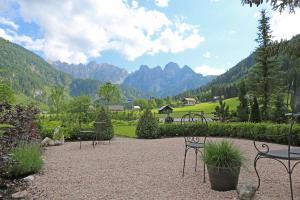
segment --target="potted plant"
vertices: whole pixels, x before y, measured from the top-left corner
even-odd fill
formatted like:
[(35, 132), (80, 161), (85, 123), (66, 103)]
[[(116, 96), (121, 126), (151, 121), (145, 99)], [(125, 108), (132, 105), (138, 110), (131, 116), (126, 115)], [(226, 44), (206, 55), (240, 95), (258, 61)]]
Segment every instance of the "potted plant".
[(240, 150), (232, 145), (233, 144), (229, 142), (224, 140), (220, 142), (213, 142), (207, 143), (204, 150), (203, 159), (207, 166), (210, 181), (212, 190), (222, 191), (235, 190), (237, 186), (241, 166), (243, 162), (244, 158)]

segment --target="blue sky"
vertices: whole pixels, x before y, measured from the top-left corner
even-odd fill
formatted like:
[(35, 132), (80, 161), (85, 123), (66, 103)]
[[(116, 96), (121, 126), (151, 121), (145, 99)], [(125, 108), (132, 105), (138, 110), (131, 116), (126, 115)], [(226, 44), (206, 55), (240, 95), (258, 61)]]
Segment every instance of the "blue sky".
[(289, 39), (294, 35), (300, 33), (300, 28), (294, 25), (300, 21), (300, 13), (296, 9), (296, 14), (280, 13), (269, 10), (267, 5), (256, 7), (242, 6), (239, 0), (235, 1), (221, 0), (129, 0), (125, 1), (119, 0), (102, 1), (96, 0), (68, 0), (64, 1), (54, 0), (50, 1), (24, 0), (17, 1), (11, 0), (0, 0), (0, 36), (19, 44), (37, 53), (49, 61), (61, 60), (70, 63), (85, 63), (90, 61), (105, 62), (113, 64), (131, 71), (138, 69), (140, 65), (147, 65), (151, 67), (164, 66), (170, 61), (177, 62), (180, 66), (187, 65), (202, 74), (219, 74), (225, 71), (250, 54), (257, 45), (255, 41), (259, 16), (259, 11), (264, 8), (268, 9), (271, 17), (271, 26), (273, 30), (274, 39)]

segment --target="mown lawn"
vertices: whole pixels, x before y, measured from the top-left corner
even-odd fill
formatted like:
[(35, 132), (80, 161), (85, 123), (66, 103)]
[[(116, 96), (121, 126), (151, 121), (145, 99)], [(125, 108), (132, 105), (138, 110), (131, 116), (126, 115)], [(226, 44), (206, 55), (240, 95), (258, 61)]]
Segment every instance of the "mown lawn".
[[(197, 104), (193, 106), (186, 106), (178, 108), (174, 108), (173, 113), (170, 115), (173, 117), (180, 117), (189, 112), (198, 112), (203, 111), (207, 117), (211, 117), (213, 115), (210, 113), (214, 112), (215, 108), (215, 107), (219, 105), (219, 102), (217, 101), (215, 102), (206, 102)], [(238, 98), (225, 99), (226, 105), (229, 105), (229, 109), (232, 110), (236, 110), (236, 109), (239, 104)], [(153, 111), (157, 117), (166, 117), (166, 115), (160, 114), (158, 114), (158, 109), (154, 109)]]
[(136, 126), (137, 122), (135, 121), (125, 121), (113, 120), (114, 131), (116, 136), (118, 136), (134, 138), (136, 137), (135, 130), (136, 130)]

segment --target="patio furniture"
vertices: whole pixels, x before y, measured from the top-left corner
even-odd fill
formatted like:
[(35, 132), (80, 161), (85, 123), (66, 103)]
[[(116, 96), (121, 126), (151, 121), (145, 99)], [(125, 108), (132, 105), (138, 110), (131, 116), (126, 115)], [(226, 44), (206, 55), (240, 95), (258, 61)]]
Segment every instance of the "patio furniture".
[[(255, 156), (254, 163), (254, 167), (256, 174), (258, 178), (258, 183), (257, 190), (259, 189), (261, 180), (257, 169), (257, 163), (259, 159), (266, 158), (275, 160), (282, 164), (286, 170), (289, 176), (289, 183), (290, 187), (291, 199), (293, 200), (293, 192), (292, 175), (293, 171), (295, 168), (300, 162), (300, 148), (298, 147), (299, 148), (292, 147), (293, 143), (291, 143), (297, 139), (297, 135), (293, 133), (293, 128), (295, 121), (296, 117), (300, 116), (300, 114), (299, 114), (290, 113), (286, 115), (289, 116), (291, 121), (289, 132), (286, 134), (274, 136), (275, 135), (260, 135), (252, 142), (254, 142), (254, 146), (257, 151), (257, 155)], [(269, 137), (276, 137), (279, 139), (284, 139), (287, 143), (288, 146), (286, 148), (277, 150), (272, 150), (269, 145), (263, 142), (259, 142), (258, 139), (263, 140)]]
[[(101, 131), (98, 131), (101, 129), (97, 129), (97, 126), (105, 124), (107, 122), (102, 121), (104, 122), (94, 122), (94, 130), (81, 130), (80, 133), (81, 137), (78, 138), (80, 142), (80, 148), (81, 150), (82, 136), (84, 134), (91, 134), (92, 138), (92, 143), (94, 149), (98, 142), (98, 137), (101, 133)], [(110, 141), (109, 142), (110, 144)]]
[[(208, 126), (206, 118), (204, 116), (203, 112), (199, 113), (197, 113), (189, 112), (189, 113), (182, 116), (181, 121), (181, 125), (193, 123), (195, 124), (198, 123), (198, 124), (202, 124), (204, 126), (200, 126), (202, 130), (199, 129), (199, 130), (192, 133), (184, 134), (185, 144), (185, 150), (183, 168), (182, 176), (184, 176), (186, 159), (187, 153), (189, 149), (193, 149), (195, 152), (195, 171), (197, 170), (197, 166), (198, 152), (202, 154), (205, 152), (203, 151), (205, 147), (206, 137), (206, 131)], [(205, 163), (203, 168), (204, 172), (203, 182), (205, 182)]]

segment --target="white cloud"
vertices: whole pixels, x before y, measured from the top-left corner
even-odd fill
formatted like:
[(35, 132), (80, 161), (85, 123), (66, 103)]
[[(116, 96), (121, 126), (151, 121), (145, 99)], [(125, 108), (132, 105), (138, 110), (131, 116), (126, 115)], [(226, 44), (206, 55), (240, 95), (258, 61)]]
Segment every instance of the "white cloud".
[(5, 25), (14, 29), (15, 30), (16, 30), (20, 27), (12, 21), (6, 18), (2, 17), (0, 17), (0, 24)]
[(44, 40), (42, 39), (35, 39), (35, 40), (28, 36), (21, 34), (16, 33), (14, 30), (8, 29), (4, 29), (0, 28), (0, 37), (1, 37), (15, 43), (17, 43), (23, 46), (28, 49), (35, 51), (42, 51), (44, 47)]
[(37, 24), (44, 36), (39, 40), (39, 44), (42, 43), (42, 51), (48, 60), (59, 60), (71, 63), (85, 62), (90, 58), (100, 56), (103, 51), (110, 50), (116, 51), (122, 54), (129, 60), (133, 60), (140, 56), (147, 54), (152, 55), (161, 52), (168, 52), (175, 53), (183, 51), (190, 48), (196, 48), (204, 39), (199, 33), (199, 27), (194, 25), (184, 23), (182, 19), (171, 20), (163, 13), (156, 10), (150, 10), (138, 5), (137, 1), (133, 1), (129, 4), (127, 1), (117, 0), (101, 1), (97, 0), (68, 0), (64, 1), (18, 1), (20, 8), (21, 15), (26, 22), (33, 22)]
[(212, 2), (219, 2), (221, 0), (209, 0)]
[(287, 10), (280, 14), (279, 12), (275, 12), (272, 17), (270, 23), (271, 23), (271, 27), (273, 31), (273, 35), (275, 40), (285, 39), (289, 39), (295, 35), (300, 33), (300, 28), (299, 24), (300, 20), (300, 9), (298, 8), (299, 9), (295, 9), (295, 14), (287, 12), (289, 11)]
[(205, 64), (202, 65), (194, 68), (194, 71), (197, 73), (199, 73), (203, 75), (219, 75), (224, 73), (225, 71), (226, 70), (214, 67), (209, 66)]
[(205, 52), (203, 55), (203, 57), (207, 58), (211, 58), (211, 53), (209, 52)]
[(155, 4), (160, 7), (168, 7), (169, 1), (170, 0), (154, 0)]

